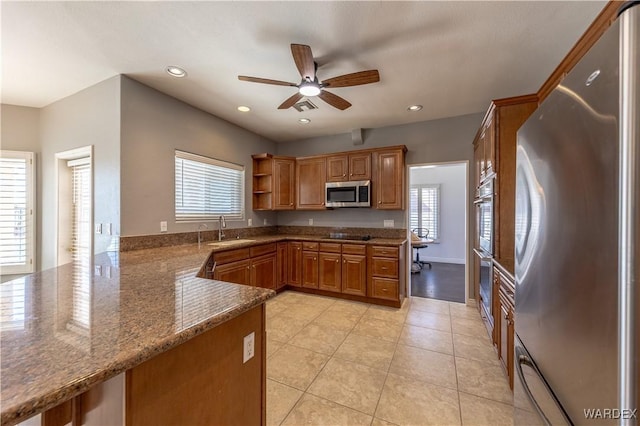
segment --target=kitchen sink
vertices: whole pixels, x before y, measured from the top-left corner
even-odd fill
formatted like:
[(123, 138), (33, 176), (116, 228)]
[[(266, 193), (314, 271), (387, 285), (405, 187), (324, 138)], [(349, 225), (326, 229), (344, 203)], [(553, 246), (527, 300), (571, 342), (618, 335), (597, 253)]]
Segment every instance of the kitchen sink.
[(206, 244), (215, 248), (217, 248), (226, 247), (235, 245), (240, 244), (255, 242), (257, 240), (247, 239), (231, 239), (233, 240), (218, 241), (211, 243)]

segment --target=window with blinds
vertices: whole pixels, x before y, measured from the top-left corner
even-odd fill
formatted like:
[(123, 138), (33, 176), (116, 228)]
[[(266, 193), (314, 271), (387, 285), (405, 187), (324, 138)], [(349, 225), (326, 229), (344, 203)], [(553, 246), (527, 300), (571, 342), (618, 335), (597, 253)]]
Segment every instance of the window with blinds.
[(72, 204), (71, 213), (72, 217), (71, 236), (71, 246), (73, 267), (72, 286), (72, 304), (71, 321), (69, 325), (88, 329), (91, 324), (91, 318), (90, 305), (91, 301), (92, 247), (92, 217), (91, 194), (92, 188), (91, 161), (88, 157), (68, 161), (67, 165), (71, 169), (72, 183)]
[(410, 229), (423, 228), (429, 231), (428, 237), (436, 242), (440, 242), (440, 184), (428, 184), (424, 185), (412, 185), (410, 188)]
[(175, 155), (175, 213), (176, 221), (190, 221), (215, 220), (222, 214), (228, 219), (244, 219), (244, 180), (245, 174), (243, 166), (176, 150)]
[(35, 261), (34, 241), (35, 233), (34, 224), (35, 196), (34, 185), (34, 154), (30, 152), (0, 151), (0, 269), (2, 274), (33, 273)]

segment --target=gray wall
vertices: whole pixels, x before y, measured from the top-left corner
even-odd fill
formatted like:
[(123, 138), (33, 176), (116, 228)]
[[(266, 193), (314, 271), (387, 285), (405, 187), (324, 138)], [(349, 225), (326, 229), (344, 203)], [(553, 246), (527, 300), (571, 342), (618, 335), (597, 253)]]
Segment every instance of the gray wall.
[[(175, 223), (174, 153), (176, 149), (235, 163), (245, 165), (245, 221), (226, 221), (229, 228), (246, 227), (248, 218), (252, 218), (254, 226), (263, 226), (265, 218), (268, 225), (275, 225), (276, 217), (275, 212), (253, 212), (251, 203), (252, 171), (252, 154), (275, 151), (275, 143), (271, 141), (123, 76), (122, 81), (121, 158), (121, 212), (122, 236), (160, 234), (160, 221), (167, 221), (168, 233), (196, 231), (199, 223)], [(208, 223), (210, 229), (217, 229), (218, 224)]]
[[(277, 151), (278, 155), (304, 156), (396, 145), (406, 145), (408, 149), (406, 160), (407, 164), (415, 164), (457, 161), (473, 161), (473, 139), (485, 114), (480, 113), (451, 118), (404, 125), (365, 130), (363, 145), (353, 145), (350, 133), (308, 139), (278, 144)], [(382, 227), (384, 219), (393, 219), (396, 228), (407, 228), (407, 214), (403, 211), (380, 211), (373, 209), (338, 209), (331, 211), (312, 212), (308, 211), (282, 212), (278, 214), (278, 225), (308, 225), (308, 218), (314, 218), (314, 225), (329, 226), (339, 226), (345, 223), (349, 226), (368, 227)], [(474, 187), (476, 183), (470, 182), (470, 188)]]
[(0, 139), (0, 149), (4, 150), (23, 151), (32, 152), (36, 153), (35, 160), (36, 167), (35, 169), (36, 177), (35, 181), (36, 197), (36, 206), (35, 255), (36, 259), (35, 270), (39, 270), (41, 262), (41, 246), (40, 242), (42, 227), (42, 211), (41, 194), (42, 174), (41, 159), (40, 136), (40, 109), (34, 108), (2, 104), (0, 107), (1, 134)]
[[(42, 207), (40, 218), (42, 224), (41, 241), (41, 270), (55, 266), (56, 262), (55, 253), (56, 249), (55, 158), (56, 153), (93, 144), (94, 204), (94, 223), (112, 223), (114, 237), (119, 233), (120, 223), (120, 76), (116, 76), (90, 87), (41, 109), (40, 119), (41, 157), (42, 178), (41, 193), (38, 202)], [(111, 236), (94, 234), (94, 253), (105, 252), (111, 243)]]

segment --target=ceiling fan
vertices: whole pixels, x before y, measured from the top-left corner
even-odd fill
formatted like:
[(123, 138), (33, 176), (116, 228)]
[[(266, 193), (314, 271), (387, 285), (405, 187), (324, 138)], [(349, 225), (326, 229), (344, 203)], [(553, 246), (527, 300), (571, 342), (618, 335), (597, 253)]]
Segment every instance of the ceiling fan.
[(339, 96), (325, 90), (325, 88), (332, 88), (347, 87), (378, 82), (380, 80), (378, 70), (370, 70), (347, 74), (331, 78), (320, 82), (316, 76), (317, 64), (314, 60), (311, 49), (308, 45), (291, 44), (291, 49), (294, 61), (302, 78), (301, 83), (299, 84), (276, 80), (245, 76), (238, 76), (238, 80), (251, 82), (285, 86), (297, 87), (299, 91), (283, 102), (277, 109), (286, 109), (294, 105), (304, 96), (317, 96), (324, 101), (337, 109), (344, 110), (350, 107), (351, 103)]

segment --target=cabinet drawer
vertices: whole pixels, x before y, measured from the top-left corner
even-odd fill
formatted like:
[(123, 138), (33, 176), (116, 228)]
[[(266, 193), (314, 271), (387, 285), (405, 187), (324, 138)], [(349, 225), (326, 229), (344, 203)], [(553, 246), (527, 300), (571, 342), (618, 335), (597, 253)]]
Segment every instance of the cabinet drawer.
[(340, 253), (341, 251), (341, 244), (339, 243), (320, 243), (319, 246), (319, 251), (323, 252), (334, 253)]
[(354, 254), (365, 255), (366, 253), (366, 247), (365, 245), (347, 244), (343, 244), (342, 247), (342, 253), (345, 254)]
[(250, 252), (249, 248), (244, 248), (242, 249), (238, 249), (219, 252), (214, 253), (214, 260), (218, 265), (235, 261), (247, 259), (250, 257)]
[(391, 278), (398, 278), (399, 266), (399, 262), (396, 260), (385, 258), (377, 258), (373, 257), (372, 260), (372, 276)]
[(392, 300), (398, 300), (398, 280), (394, 280), (390, 279), (373, 277), (371, 283), (371, 292), (370, 296), (376, 298)]
[(303, 250), (310, 251), (317, 251), (319, 247), (319, 243), (315, 242), (303, 242), (302, 244)]
[(377, 257), (391, 257), (398, 258), (399, 251), (398, 247), (386, 246), (371, 246), (371, 252), (372, 256)]
[(276, 243), (269, 243), (271, 244), (266, 244), (253, 247), (250, 248), (250, 253), (251, 257), (255, 257), (260, 256), (265, 254), (274, 253), (276, 250)]

